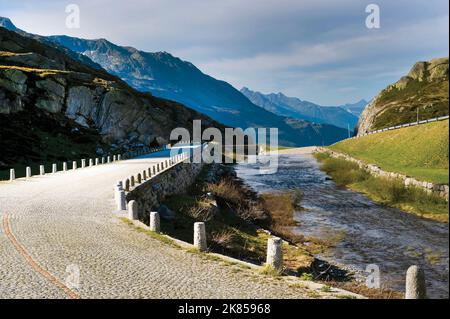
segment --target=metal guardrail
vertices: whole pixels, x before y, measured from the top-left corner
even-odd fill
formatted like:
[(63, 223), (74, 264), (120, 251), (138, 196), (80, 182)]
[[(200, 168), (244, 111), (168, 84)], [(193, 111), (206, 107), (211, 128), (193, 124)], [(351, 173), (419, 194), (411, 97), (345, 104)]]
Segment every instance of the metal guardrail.
[(414, 122), (398, 125), (386, 128), (373, 131), (360, 135), (351, 137), (348, 139), (353, 139), (373, 134), (380, 133), (397, 129), (413, 126), (424, 124), (426, 124), (432, 122), (440, 121), (449, 119), (449, 118), (448, 114), (447, 116), (443, 116)]

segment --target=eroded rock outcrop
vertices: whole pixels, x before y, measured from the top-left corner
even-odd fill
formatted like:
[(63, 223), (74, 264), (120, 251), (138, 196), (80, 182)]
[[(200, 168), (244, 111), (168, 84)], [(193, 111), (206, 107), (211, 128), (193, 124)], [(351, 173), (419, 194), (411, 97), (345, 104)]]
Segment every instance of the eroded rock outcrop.
[(449, 68), (449, 62), (448, 57), (435, 59), (427, 62), (417, 62), (412, 68), (409, 73), (394, 84), (390, 85), (371, 101), (362, 113), (357, 126), (357, 134), (361, 135), (372, 131), (406, 123), (422, 120), (449, 114), (448, 82)]
[(171, 130), (177, 127), (191, 128), (193, 119), (201, 119), (205, 126), (221, 126), (208, 118), (177, 103), (153, 97), (150, 93), (137, 92), (119, 79), (101, 70), (94, 69), (73, 60), (63, 52), (39, 42), (0, 28), (0, 114), (13, 116), (22, 112), (32, 112), (36, 108), (51, 114), (63, 115), (81, 127), (97, 130), (105, 142), (125, 147), (138, 144), (160, 144), (168, 141)]

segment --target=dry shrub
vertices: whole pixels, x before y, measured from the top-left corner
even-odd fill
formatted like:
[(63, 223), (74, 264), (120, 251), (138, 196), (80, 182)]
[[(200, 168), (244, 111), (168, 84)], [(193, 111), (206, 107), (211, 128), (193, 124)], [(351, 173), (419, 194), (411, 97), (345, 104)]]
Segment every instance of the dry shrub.
[(253, 199), (254, 194), (237, 181), (229, 178), (226, 178), (215, 184), (207, 184), (205, 190), (212, 193), (217, 198), (219, 203), (225, 204), (229, 208), (235, 212), (235, 214), (244, 220), (257, 223), (258, 224), (263, 225), (267, 224), (270, 218), (266, 211), (259, 205)]
[(271, 193), (262, 195), (262, 208), (270, 214), (271, 219), (271, 223), (270, 227), (272, 232), (276, 235), (286, 239), (294, 243), (301, 243), (305, 241), (304, 236), (294, 234), (291, 228), (299, 224), (294, 219), (294, 213), (298, 208), (298, 204), (302, 194), (300, 191), (285, 193)]
[(274, 225), (281, 227), (288, 226), (296, 226), (298, 223), (293, 219), (293, 215), (295, 211), (295, 206), (293, 202), (293, 198), (291, 194), (287, 193), (271, 193), (262, 195), (262, 202), (263, 208), (270, 212)]
[(222, 179), (219, 183), (213, 184), (207, 184), (206, 191), (210, 192), (216, 196), (228, 201), (234, 204), (238, 204), (246, 200), (242, 193), (241, 189), (230, 180), (226, 179)]
[(222, 247), (226, 248), (230, 248), (236, 236), (232, 231), (227, 230), (223, 230), (223, 231), (216, 232), (212, 234), (211, 240), (216, 244)]
[(185, 214), (195, 219), (196, 220), (203, 221), (205, 222), (210, 220), (214, 217), (215, 213), (213, 209), (212, 208), (210, 203), (205, 201), (199, 201), (195, 205), (190, 207), (186, 210)]
[(362, 295), (371, 299), (404, 299), (404, 294), (400, 292), (391, 290), (391, 289), (381, 287), (380, 289), (368, 288), (365, 284), (357, 282), (350, 281), (348, 282), (326, 282), (331, 286), (339, 288), (358, 294)]

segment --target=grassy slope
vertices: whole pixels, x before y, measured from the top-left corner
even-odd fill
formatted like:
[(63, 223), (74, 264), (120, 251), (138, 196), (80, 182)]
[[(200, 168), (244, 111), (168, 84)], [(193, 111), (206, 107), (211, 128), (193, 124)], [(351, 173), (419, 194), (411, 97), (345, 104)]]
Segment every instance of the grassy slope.
[(416, 121), (417, 117), (417, 109), (419, 109), (419, 119), (422, 120), (449, 114), (449, 106), (448, 93), (449, 87), (448, 78), (445, 81), (441, 80), (426, 82), (411, 81), (405, 89), (400, 90), (396, 88), (383, 91), (378, 103), (385, 106), (385, 110), (377, 116), (374, 123), (373, 130), (380, 129), (397, 125)]
[(449, 120), (445, 121), (432, 123), (375, 134), (355, 139), (342, 141), (329, 148), (348, 154), (365, 162), (379, 165), (383, 170), (402, 173), (414, 177), (419, 180), (448, 184), (449, 180)]
[(404, 211), (418, 215), (422, 217), (444, 222), (448, 222), (448, 217), (449, 205), (445, 200), (435, 195), (429, 195), (424, 190), (413, 187), (405, 187), (403, 181), (388, 179), (380, 177), (374, 177), (364, 170), (359, 168), (357, 164), (338, 158), (333, 158), (325, 153), (320, 153), (315, 156), (321, 163), (321, 169), (331, 176), (337, 185), (347, 187), (353, 190), (364, 194), (374, 201), (388, 206), (398, 208)]

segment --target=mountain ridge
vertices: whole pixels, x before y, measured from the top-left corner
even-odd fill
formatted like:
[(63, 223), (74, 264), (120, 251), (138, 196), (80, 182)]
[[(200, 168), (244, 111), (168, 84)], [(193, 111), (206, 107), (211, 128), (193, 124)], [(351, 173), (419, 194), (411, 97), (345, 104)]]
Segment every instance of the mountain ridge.
[[(76, 55), (88, 58), (93, 63), (120, 78), (136, 89), (142, 92), (150, 92), (155, 96), (179, 102), (228, 126), (245, 128), (250, 127), (277, 127), (279, 131), (279, 140), (281, 144), (288, 146), (305, 146), (317, 144), (331, 144), (347, 136), (346, 130), (340, 129), (334, 129), (331, 125), (319, 126), (305, 123), (301, 125), (295, 124), (289, 118), (276, 115), (252, 103), (240, 92), (228, 83), (214, 78), (202, 72), (191, 63), (182, 60), (166, 52), (153, 53), (141, 51), (135, 48), (119, 46), (105, 39), (88, 40), (66, 36), (51, 36), (45, 37), (45, 41), (54, 43), (59, 47), (63, 47)], [(305, 139), (304, 136), (311, 136), (316, 134), (316, 139)], [(322, 130), (321, 134), (313, 133)]]
[(257, 91), (253, 91), (246, 87), (243, 87), (240, 91), (251, 101), (255, 104), (272, 112), (281, 116), (285, 116), (317, 123), (328, 124), (334, 125), (346, 129), (350, 127), (351, 130), (355, 127), (359, 117), (345, 109), (353, 107), (355, 112), (362, 112), (362, 108), (361, 104), (367, 104), (367, 102), (363, 100), (353, 104), (347, 104), (344, 106), (323, 106), (294, 97), (289, 97), (280, 92), (265, 94)]
[(121, 79), (101, 69), (94, 69), (74, 59), (59, 49), (37, 40), (0, 27), (0, 131), (2, 151), (0, 159), (0, 170), (10, 164), (28, 164), (39, 161), (47, 162), (59, 159), (81, 158), (111, 151), (126, 151), (131, 148), (162, 145), (168, 143), (172, 129), (183, 127), (192, 132), (193, 120), (198, 119), (202, 121), (203, 128), (212, 127), (223, 129), (223, 125), (181, 104), (155, 97), (150, 94), (137, 91)]
[(360, 135), (376, 130), (435, 117), (444, 116), (449, 114), (449, 57), (431, 59), (430, 61), (420, 61), (414, 64), (408, 74), (402, 77), (396, 82), (388, 86), (379, 93), (369, 104), (362, 113), (357, 126), (357, 133)]

